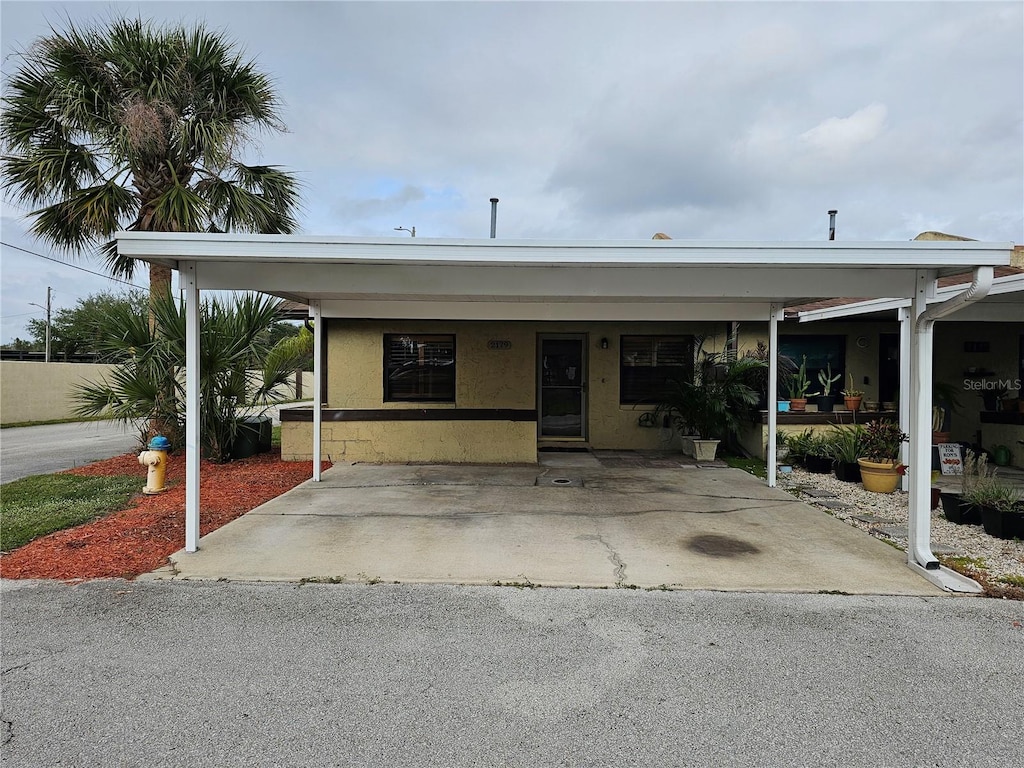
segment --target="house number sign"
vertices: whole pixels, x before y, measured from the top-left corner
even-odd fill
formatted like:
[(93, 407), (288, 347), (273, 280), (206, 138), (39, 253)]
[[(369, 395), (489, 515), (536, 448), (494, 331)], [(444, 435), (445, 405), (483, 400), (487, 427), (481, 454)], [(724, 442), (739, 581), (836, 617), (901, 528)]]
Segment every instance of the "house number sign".
[(512, 348), (512, 342), (509, 340), (489, 340), (487, 343), (488, 349), (495, 350), (508, 350)]

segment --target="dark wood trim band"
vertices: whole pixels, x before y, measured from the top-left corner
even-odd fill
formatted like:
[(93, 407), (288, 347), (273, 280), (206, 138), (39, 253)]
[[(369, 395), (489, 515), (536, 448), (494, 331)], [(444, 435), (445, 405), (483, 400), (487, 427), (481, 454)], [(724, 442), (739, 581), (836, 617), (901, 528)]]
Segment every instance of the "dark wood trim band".
[[(517, 422), (537, 420), (537, 412), (533, 409), (476, 408), (472, 409), (404, 409), (322, 409), (322, 420), (326, 422), (405, 421), (512, 421)], [(282, 408), (280, 412), (280, 421), (301, 422), (313, 422), (313, 408)]]

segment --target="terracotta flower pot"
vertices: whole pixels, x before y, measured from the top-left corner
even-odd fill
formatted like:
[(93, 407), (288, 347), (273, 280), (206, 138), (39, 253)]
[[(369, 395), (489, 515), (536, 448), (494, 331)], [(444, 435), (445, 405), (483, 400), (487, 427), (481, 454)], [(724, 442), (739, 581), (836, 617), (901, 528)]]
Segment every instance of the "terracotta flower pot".
[(862, 401), (862, 397), (844, 397), (844, 404), (847, 409), (851, 411), (855, 411), (859, 410)]
[(862, 484), (865, 490), (878, 493), (892, 493), (899, 484), (900, 475), (897, 470), (898, 462), (874, 462), (861, 458), (857, 460), (861, 470)]
[(790, 399), (790, 412), (803, 412), (806, 410), (807, 400), (806, 398), (799, 398), (795, 399)]

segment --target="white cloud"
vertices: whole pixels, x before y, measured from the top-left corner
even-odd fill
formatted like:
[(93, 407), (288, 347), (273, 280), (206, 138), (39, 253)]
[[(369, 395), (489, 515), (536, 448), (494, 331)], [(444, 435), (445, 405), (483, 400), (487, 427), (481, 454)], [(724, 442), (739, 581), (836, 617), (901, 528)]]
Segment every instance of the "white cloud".
[(845, 156), (854, 150), (879, 138), (884, 130), (888, 111), (885, 105), (880, 103), (873, 103), (858, 110), (846, 118), (830, 117), (800, 135), (800, 139), (822, 152), (834, 155)]

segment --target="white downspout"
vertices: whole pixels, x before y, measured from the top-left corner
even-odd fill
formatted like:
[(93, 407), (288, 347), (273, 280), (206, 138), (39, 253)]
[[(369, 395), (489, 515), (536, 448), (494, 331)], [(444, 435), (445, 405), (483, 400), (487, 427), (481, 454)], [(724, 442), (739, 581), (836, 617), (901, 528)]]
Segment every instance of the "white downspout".
[(199, 549), (200, 512), (200, 422), (199, 414), (200, 384), (199, 325), (200, 321), (199, 304), (200, 300), (197, 277), (197, 264), (193, 262), (183, 262), (178, 265), (185, 296), (185, 397), (186, 413), (185, 436), (185, 461), (186, 467), (185, 490), (185, 550), (191, 554)]
[[(991, 288), (994, 275), (993, 266), (975, 267), (973, 282), (965, 291), (944, 302), (928, 307), (927, 302), (929, 296), (934, 294), (935, 274), (930, 271), (919, 271), (911, 308), (914, 317), (912, 345), (914, 355), (912, 369), (912, 399), (910, 442), (910, 465), (911, 471), (908, 530), (909, 537), (908, 562), (929, 571), (939, 571), (940, 566), (930, 547), (930, 497), (931, 409), (933, 332), (935, 322), (985, 297)], [(951, 589), (950, 579), (936, 583)], [(947, 575), (957, 576), (950, 571)]]
[(773, 303), (770, 308), (769, 329), (769, 372), (767, 400), (768, 414), (767, 424), (768, 428), (767, 455), (766, 454), (767, 485), (774, 488), (777, 484), (777, 445), (776, 447), (778, 384), (778, 323), (783, 317), (784, 309)]
[[(899, 339), (899, 363), (898, 414), (898, 420), (901, 430), (907, 434), (911, 434), (911, 411), (913, 398), (910, 396), (912, 383), (911, 371), (913, 358), (912, 343), (913, 324), (911, 320), (911, 307), (897, 309), (900, 330)], [(900, 450), (900, 462), (907, 466), (911, 466), (910, 453), (910, 448), (909, 444), (902, 444)], [(905, 492), (910, 490), (910, 484), (911, 478), (907, 475), (900, 477), (900, 489)]]
[(314, 325), (314, 354), (313, 411), (312, 481), (321, 482), (321, 446), (322, 424), (322, 401), (323, 397), (321, 376), (322, 372), (322, 350), (323, 326), (320, 302), (316, 299), (310, 303), (311, 313)]

